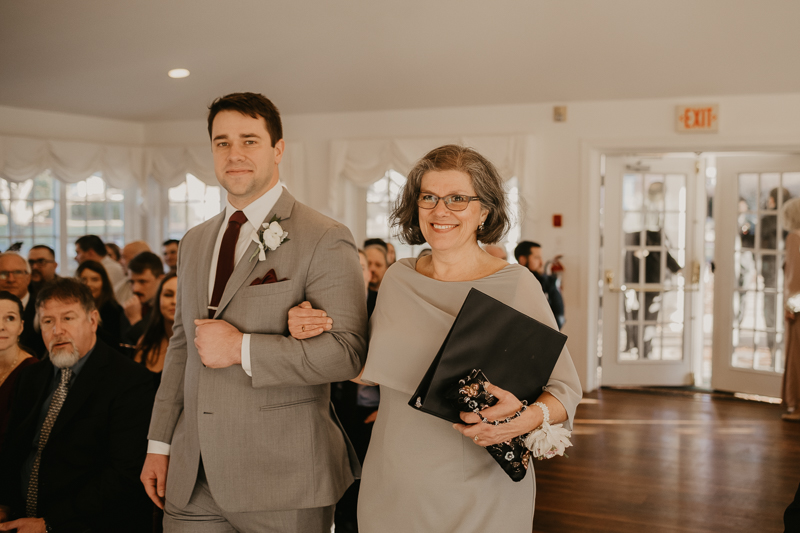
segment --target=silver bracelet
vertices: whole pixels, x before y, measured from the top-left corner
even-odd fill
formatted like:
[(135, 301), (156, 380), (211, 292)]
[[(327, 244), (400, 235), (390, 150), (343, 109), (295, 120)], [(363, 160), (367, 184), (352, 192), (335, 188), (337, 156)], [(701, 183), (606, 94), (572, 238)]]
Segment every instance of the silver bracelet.
[[(522, 403), (522, 407), (516, 412), (512, 416), (508, 417), (501, 421), (501, 420), (490, 421), (484, 417), (481, 417), (481, 421), (486, 424), (492, 425), (496, 426), (502, 423), (508, 423), (515, 419), (520, 417), (522, 413), (527, 410), (527, 401), (523, 399)], [(476, 413), (480, 413), (476, 411)]]

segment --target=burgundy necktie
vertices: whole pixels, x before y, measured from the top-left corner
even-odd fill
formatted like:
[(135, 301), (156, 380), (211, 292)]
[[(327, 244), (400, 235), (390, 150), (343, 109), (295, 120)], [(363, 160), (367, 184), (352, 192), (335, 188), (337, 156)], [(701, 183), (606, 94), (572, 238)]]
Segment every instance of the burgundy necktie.
[(222, 241), (219, 252), (214, 285), (211, 301), (209, 308), (209, 318), (214, 318), (218, 306), (226, 285), (234, 269), (235, 263), (235, 252), (241, 226), (247, 219), (242, 211), (235, 211), (230, 218), (225, 232)]

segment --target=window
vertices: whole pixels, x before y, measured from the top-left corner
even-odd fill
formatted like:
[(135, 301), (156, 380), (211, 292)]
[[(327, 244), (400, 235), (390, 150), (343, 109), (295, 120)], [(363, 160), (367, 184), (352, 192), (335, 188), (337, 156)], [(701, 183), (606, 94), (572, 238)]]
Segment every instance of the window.
[[(366, 234), (367, 238), (380, 238), (388, 242), (392, 242), (395, 246), (397, 259), (408, 257), (416, 257), (422, 249), (429, 248), (427, 244), (413, 246), (402, 243), (395, 237), (389, 225), (389, 217), (402, 188), (405, 184), (407, 178), (393, 170), (389, 170), (383, 177), (372, 184), (367, 191), (367, 221)], [(505, 188), (508, 196), (510, 213), (513, 225), (502, 241), (498, 244), (506, 249), (509, 259), (513, 262), (513, 251), (520, 237), (520, 228), (519, 224), (520, 216), (518, 179), (514, 177), (506, 181)]]
[(380, 238), (387, 242), (391, 242), (395, 246), (396, 258), (416, 257), (420, 250), (424, 249), (428, 245), (414, 246), (402, 243), (395, 237), (389, 222), (390, 216), (399, 194), (406, 182), (406, 177), (392, 169), (385, 173), (383, 177), (372, 184), (367, 191), (367, 223), (366, 234), (367, 238)]
[(221, 187), (207, 185), (191, 174), (187, 174), (184, 182), (177, 186), (170, 188), (168, 192), (169, 206), (169, 217), (167, 233), (167, 239), (180, 239), (191, 228), (217, 215), (222, 209)]
[(62, 272), (71, 272), (77, 269), (77, 263), (72, 255), (75, 241), (81, 236), (90, 234), (99, 236), (104, 242), (113, 242), (119, 245), (124, 244), (124, 191), (120, 189), (109, 187), (98, 173), (85, 180), (72, 184), (66, 184), (66, 209), (67, 243), (66, 251), (69, 261), (67, 271), (62, 268)]
[(60, 184), (48, 170), (35, 178), (19, 183), (15, 183), (0, 179), (0, 249), (5, 252), (13, 243), (22, 242), (21, 253), (26, 254), (33, 245), (44, 244), (58, 251), (59, 228), (59, 212)]

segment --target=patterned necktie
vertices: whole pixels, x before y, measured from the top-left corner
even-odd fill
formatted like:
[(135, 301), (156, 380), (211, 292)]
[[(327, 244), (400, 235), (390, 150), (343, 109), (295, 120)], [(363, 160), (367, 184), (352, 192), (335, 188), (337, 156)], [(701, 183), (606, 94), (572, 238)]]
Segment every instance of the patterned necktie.
[(209, 318), (214, 318), (218, 306), (227, 283), (234, 269), (235, 263), (235, 252), (241, 226), (247, 219), (242, 211), (235, 211), (230, 218), (220, 246), (216, 271), (214, 287), (210, 304), (209, 305)]
[(68, 384), (73, 372), (71, 368), (62, 368), (60, 382), (53, 396), (45, 419), (41, 427), (37, 449), (28, 485), (26, 504), (26, 512), (28, 517), (38, 517), (37, 509), (38, 497), (39, 472), (42, 453), (47, 442), (56, 420), (65, 400), (68, 390)]

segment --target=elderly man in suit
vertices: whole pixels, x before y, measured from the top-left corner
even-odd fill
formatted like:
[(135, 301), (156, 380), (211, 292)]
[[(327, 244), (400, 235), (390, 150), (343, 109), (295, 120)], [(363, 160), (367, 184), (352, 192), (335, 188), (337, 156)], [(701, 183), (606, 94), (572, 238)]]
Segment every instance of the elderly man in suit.
[(152, 506), (137, 480), (146, 454), (146, 435), (155, 392), (151, 374), (142, 366), (115, 352), (96, 338), (99, 315), (90, 291), (85, 285), (72, 278), (60, 278), (41, 288), (38, 294), (37, 304), (44, 340), (48, 348), (49, 358), (24, 369), (19, 377), (11, 419), (0, 459), (0, 531), (16, 530), (21, 533), (68, 532), (146, 532), (152, 523)]
[[(208, 125), (217, 179), (228, 192), (226, 211), (189, 231), (181, 241), (178, 263), (178, 308), (149, 432), (149, 452), (141, 478), (152, 499), (165, 510), (165, 532), (224, 531), (330, 532), (334, 505), (360, 471), (357, 458), (330, 406), (330, 383), (355, 377), (362, 367), (366, 351), (366, 312), (357, 249), (348, 229), (296, 201), (281, 185), (278, 168), (284, 149), (279, 112), (265, 96), (251, 93), (236, 93), (218, 99), (210, 106)], [(300, 341), (287, 336), (287, 310), (307, 299), (316, 309), (326, 309), (332, 319), (322, 336)]]

